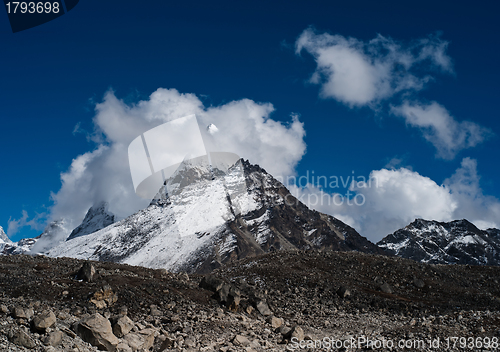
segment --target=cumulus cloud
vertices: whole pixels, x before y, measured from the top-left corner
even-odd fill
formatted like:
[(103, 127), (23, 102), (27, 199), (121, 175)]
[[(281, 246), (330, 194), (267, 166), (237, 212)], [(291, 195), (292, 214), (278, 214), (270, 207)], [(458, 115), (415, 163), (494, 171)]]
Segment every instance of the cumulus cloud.
[(452, 62), (446, 51), (448, 43), (436, 36), (416, 41), (408, 45), (404, 45), (389, 38), (379, 35), (367, 43), (352, 37), (347, 38), (341, 35), (332, 35), (328, 33), (317, 34), (314, 29), (308, 28), (300, 35), (296, 42), (296, 53), (299, 54), (304, 50), (311, 54), (315, 59), (317, 67), (309, 82), (321, 85), (320, 95), (324, 98), (332, 98), (352, 107), (357, 106), (373, 105), (398, 93), (421, 90), (432, 77), (428, 74), (422, 74), (422, 67), (430, 71), (435, 69), (446, 72), (453, 72)]
[(19, 229), (23, 227), (28, 226), (33, 230), (39, 230), (43, 229), (43, 225), (46, 214), (42, 213), (36, 214), (33, 218), (29, 219), (29, 215), (28, 215), (27, 211), (23, 210), (22, 215), (19, 219), (15, 219), (9, 218), (7, 232), (7, 236), (11, 237), (18, 233)]
[(418, 127), (422, 132), (425, 139), (434, 145), (437, 150), (437, 156), (444, 159), (453, 159), (459, 151), (465, 149), (473, 147), (482, 142), (492, 135), (492, 132), (488, 129), (470, 121), (464, 121), (458, 122), (449, 113), (446, 108), (436, 102), (432, 102), (429, 104), (424, 104), (417, 102), (410, 103), (406, 101), (400, 106), (390, 108), (393, 114), (403, 117), (408, 125)]
[[(57, 242), (65, 239), (69, 232), (80, 223), (89, 207), (101, 201), (108, 201), (110, 210), (119, 218), (123, 218), (148, 205), (149, 201), (140, 198), (135, 194), (128, 163), (128, 147), (130, 142), (142, 133), (163, 123), (192, 114), (196, 114), (202, 130), (211, 124), (217, 126), (217, 146), (220, 151), (232, 152), (262, 166), (274, 175), (287, 175), (293, 173), (296, 165), (305, 153), (306, 146), (304, 140), (305, 130), (297, 115), (292, 115), (290, 121), (286, 124), (274, 120), (270, 117), (274, 109), (271, 103), (258, 103), (248, 99), (233, 101), (223, 105), (206, 107), (195, 94), (183, 94), (174, 89), (157, 89), (148, 99), (132, 104), (128, 104), (116, 97), (112, 90), (106, 93), (102, 102), (95, 106), (94, 129), (91, 139), (95, 144), (95, 149), (75, 158), (67, 171), (61, 174), (62, 188), (51, 196), (54, 203), (49, 216), (49, 221), (64, 219), (63, 225), (66, 231), (59, 231), (54, 235), (48, 235), (46, 241)], [(41, 243), (38, 248), (46, 248), (48, 243)]]
[[(367, 42), (354, 38), (326, 33), (317, 34), (314, 29), (308, 28), (300, 35), (296, 42), (296, 54), (306, 51), (314, 57), (317, 66), (309, 82), (320, 85), (320, 97), (325, 98), (332, 98), (351, 107), (367, 106), (373, 109), (378, 109), (382, 101), (397, 97), (406, 99), (409, 94), (417, 92), (424, 88), (427, 82), (432, 81), (434, 72), (453, 73), (452, 59), (446, 53), (448, 42), (441, 40), (437, 35), (404, 44), (380, 35)], [(390, 108), (393, 114), (404, 117), (408, 125), (419, 128), (426, 139), (437, 148), (437, 157), (452, 160), (460, 150), (473, 147), (485, 140), (491, 133), (488, 129), (469, 121), (457, 122), (444, 107), (435, 102), (427, 104), (416, 101), (412, 103), (405, 100), (401, 106)]]
[(447, 221), (466, 218), (480, 228), (498, 227), (500, 215), (500, 201), (493, 197), (484, 195), (479, 185), (479, 178), (476, 168), (477, 164), (475, 160), (468, 158), (464, 158), (461, 165), (450, 178), (446, 180), (440, 185), (431, 179), (407, 168), (374, 170), (365, 181), (355, 177), (356, 183), (349, 182), (350, 201), (345, 193), (326, 193), (326, 190), (314, 184), (309, 184), (305, 187), (300, 188), (293, 186), (289, 187), (293, 194), (310, 206), (318, 210), (332, 215), (344, 221), (355, 228), (364, 236), (375, 242), (398, 229), (404, 227), (417, 218), (423, 218), (428, 220)]

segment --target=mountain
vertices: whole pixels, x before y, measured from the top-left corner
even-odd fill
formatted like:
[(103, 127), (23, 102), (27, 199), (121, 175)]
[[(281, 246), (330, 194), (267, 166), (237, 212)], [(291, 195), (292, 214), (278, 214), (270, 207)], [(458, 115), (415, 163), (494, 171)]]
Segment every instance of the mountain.
[(115, 221), (115, 215), (108, 211), (108, 202), (100, 202), (89, 209), (84, 219), (80, 225), (74, 229), (68, 237), (67, 240), (82, 236), (87, 235), (102, 229), (114, 223)]
[(496, 229), (481, 230), (465, 219), (448, 222), (440, 222), (417, 219), (407, 226), (387, 236), (377, 243), (380, 247), (398, 256), (422, 262), (437, 264), (460, 264), (483, 265), (500, 265), (500, 230)]
[(49, 256), (109, 261), (156, 268), (165, 268), (172, 271), (208, 272), (224, 263), (277, 250), (306, 250), (311, 249), (347, 251), (352, 250), (371, 253), (386, 253), (381, 249), (358, 234), (355, 230), (334, 217), (311, 210), (290, 194), (282, 184), (261, 168), (241, 159), (229, 168), (211, 166), (207, 160), (199, 159), (195, 162), (186, 160), (166, 182), (149, 207), (92, 234), (73, 238), (48, 251)]
[(2, 227), (0, 227), (0, 255), (23, 254), (29, 252), (31, 248), (41, 236), (41, 235), (37, 237), (33, 238), (22, 239), (17, 242), (12, 242), (7, 236), (4, 231)]
[(4, 249), (7, 245), (12, 245), (12, 242), (5, 233), (2, 227), (0, 225), (0, 253), (2, 253)]

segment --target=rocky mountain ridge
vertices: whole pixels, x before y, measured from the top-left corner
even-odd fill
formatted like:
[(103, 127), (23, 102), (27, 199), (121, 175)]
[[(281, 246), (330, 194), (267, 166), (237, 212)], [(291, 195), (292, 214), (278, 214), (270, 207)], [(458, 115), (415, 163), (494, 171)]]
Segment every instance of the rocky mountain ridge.
[(481, 230), (465, 219), (448, 222), (442, 222), (417, 219), (407, 226), (386, 237), (376, 244), (391, 253), (401, 257), (434, 264), (460, 264), (483, 265), (500, 265), (500, 230), (496, 229)]
[(82, 259), (103, 260), (177, 271), (196, 272), (209, 272), (224, 263), (277, 250), (294, 250), (327, 249), (345, 251), (353, 250), (371, 253), (385, 253), (381, 249), (360, 235), (352, 228), (331, 216), (311, 210), (290, 194), (284, 186), (260, 167), (240, 159), (234, 166), (223, 172), (202, 162), (192, 166), (188, 163), (170, 178), (149, 207), (125, 219), (94, 233), (71, 239), (47, 252), (50, 257), (68, 256)]

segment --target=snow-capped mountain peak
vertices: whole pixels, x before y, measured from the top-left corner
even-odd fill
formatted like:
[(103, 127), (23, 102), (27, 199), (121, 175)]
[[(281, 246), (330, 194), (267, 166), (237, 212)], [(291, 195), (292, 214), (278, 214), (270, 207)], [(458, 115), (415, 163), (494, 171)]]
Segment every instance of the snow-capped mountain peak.
[(463, 264), (486, 265), (500, 265), (500, 230), (490, 229), (485, 231), (478, 229), (475, 225), (464, 219), (448, 222), (440, 222), (421, 219), (417, 219), (409, 225), (387, 236), (378, 243), (379, 246), (398, 256), (418, 261), (439, 264)]
[(111, 213), (108, 209), (108, 202), (101, 202), (89, 208), (81, 224), (72, 231), (67, 240), (86, 235), (90, 234), (110, 225), (115, 222), (115, 215)]
[(68, 256), (84, 259), (105, 260), (157, 268), (166, 268), (173, 271), (206, 272), (229, 261), (281, 249), (320, 249), (353, 250), (376, 253), (384, 252), (375, 245), (359, 235), (355, 230), (333, 217), (311, 210), (292, 196), (286, 188), (264, 170), (241, 159), (227, 169), (221, 163), (216, 167), (212, 158), (212, 163), (186, 161), (166, 182), (149, 207), (92, 234), (71, 239), (50, 250), (48, 256)]

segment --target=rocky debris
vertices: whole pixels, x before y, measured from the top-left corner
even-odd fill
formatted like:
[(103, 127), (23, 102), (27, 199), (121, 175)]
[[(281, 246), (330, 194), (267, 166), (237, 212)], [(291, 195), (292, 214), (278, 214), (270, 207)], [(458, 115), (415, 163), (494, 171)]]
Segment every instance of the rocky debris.
[(96, 313), (85, 318), (78, 323), (76, 329), (77, 334), (85, 341), (101, 349), (108, 351), (115, 351), (119, 341), (117, 337), (113, 334), (110, 321), (98, 313)]
[[(46, 352), (95, 352), (99, 349), (118, 352), (143, 352), (198, 351), (285, 351), (293, 348), (294, 341), (313, 342), (324, 338), (347, 339), (363, 336), (372, 339), (443, 339), (450, 336), (498, 337), (500, 317), (500, 267), (428, 265), (396, 257), (391, 258), (360, 253), (307, 251), (303, 252), (278, 252), (233, 263), (216, 270), (210, 276), (190, 275), (187, 281), (185, 275), (119, 264), (94, 262), (96, 273), (93, 282), (77, 280), (76, 274), (85, 262), (76, 259), (18, 256), (0, 257), (0, 351), (19, 352), (35, 351)], [(114, 304), (99, 308), (91, 301), (96, 293), (108, 286), (118, 298)], [(51, 315), (45, 311), (51, 311), (57, 320), (42, 331), (35, 328), (35, 318)], [(260, 302), (265, 302), (272, 314), (265, 316), (257, 308)], [(227, 305), (231, 292), (240, 299), (237, 306)], [(385, 282), (393, 289), (393, 294), (384, 293), (379, 287)], [(352, 295), (340, 297), (341, 287), (348, 288)], [(15, 317), (16, 308), (23, 309), (25, 318)], [(424, 287), (416, 287), (415, 278), (425, 283)], [(216, 294), (225, 285), (224, 293)], [(418, 351), (437, 351), (423, 348)], [(88, 335), (82, 334), (82, 325)]]
[(113, 292), (112, 288), (108, 285), (105, 285), (103, 288), (93, 294), (92, 299), (91, 297), (90, 302), (94, 304), (98, 309), (107, 308), (105, 307), (112, 306), (118, 299), (118, 298), (117, 294)]

